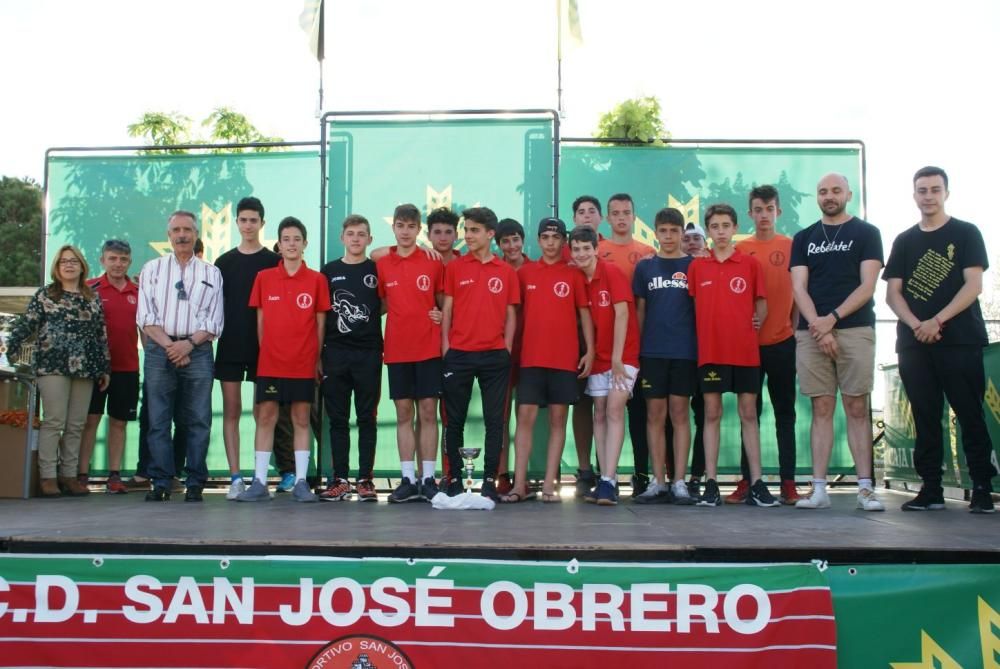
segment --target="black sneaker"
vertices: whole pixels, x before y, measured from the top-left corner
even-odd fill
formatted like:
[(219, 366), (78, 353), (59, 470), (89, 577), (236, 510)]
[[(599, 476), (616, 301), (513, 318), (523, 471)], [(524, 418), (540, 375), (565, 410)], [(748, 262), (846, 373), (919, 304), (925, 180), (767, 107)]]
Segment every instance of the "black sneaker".
[(699, 477), (693, 477), (688, 481), (687, 486), (689, 495), (696, 500), (700, 497), (701, 489), (701, 483)]
[(990, 514), (995, 513), (995, 507), (992, 499), (992, 495), (989, 489), (982, 487), (974, 487), (972, 492), (971, 501), (969, 505), (970, 512), (976, 514)]
[(452, 478), (447, 482), (446, 489), (446, 494), (450, 497), (454, 497), (462, 494), (465, 492), (462, 480), (458, 478)]
[(430, 502), (434, 496), (440, 492), (438, 485), (434, 477), (429, 477), (424, 479), (420, 486), (420, 497), (426, 501)]
[(500, 500), (499, 496), (497, 492), (495, 480), (492, 478), (486, 478), (481, 485), (481, 495), (490, 499), (498, 503)]
[(701, 496), (697, 503), (698, 506), (722, 506), (722, 499), (717, 482), (713, 479), (708, 479), (705, 483), (704, 493)]
[(780, 506), (781, 502), (772, 495), (767, 486), (762, 479), (758, 479), (750, 488), (746, 501), (747, 505), (763, 507), (775, 507)]
[(184, 502), (202, 502), (204, 498), (202, 494), (203, 490), (202, 486), (192, 485), (187, 487)]
[(654, 482), (648, 486), (642, 494), (638, 495), (633, 495), (631, 503), (643, 505), (648, 504), (653, 505), (666, 504), (670, 504), (674, 502), (674, 494), (671, 488), (670, 484), (659, 485)]
[(388, 501), (391, 503), (402, 503), (414, 501), (421, 499), (419, 486), (407, 478), (403, 478), (398, 486), (389, 494)]
[(146, 494), (145, 501), (150, 502), (160, 502), (169, 501), (170, 497), (170, 490), (168, 487), (160, 486), (156, 486)]
[(631, 476), (632, 496), (633, 499), (643, 494), (649, 486), (650, 482), (649, 474), (637, 473)]
[(904, 503), (901, 507), (903, 511), (943, 510), (945, 506), (942, 487), (938, 486), (927, 485), (925, 484), (914, 498)]
[(578, 469), (576, 473), (575, 493), (575, 497), (580, 498), (586, 497), (597, 485), (597, 480), (593, 470), (582, 470)]

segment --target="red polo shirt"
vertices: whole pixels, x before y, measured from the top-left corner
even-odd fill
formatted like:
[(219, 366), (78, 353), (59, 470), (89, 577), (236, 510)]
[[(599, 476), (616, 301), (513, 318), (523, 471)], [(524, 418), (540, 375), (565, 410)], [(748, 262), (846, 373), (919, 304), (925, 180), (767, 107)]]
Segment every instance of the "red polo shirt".
[(549, 265), (543, 258), (535, 262), (523, 265), (517, 273), (520, 284), (524, 330), (520, 358), (520, 367), (538, 367), (569, 371), (575, 371), (579, 360), (577, 343), (577, 329), (578, 309), (588, 307), (589, 299), (585, 278), (582, 272), (560, 260)]
[(711, 364), (755, 367), (760, 365), (757, 331), (752, 326), (756, 298), (766, 298), (766, 288), (759, 261), (737, 250), (723, 262), (719, 262), (714, 255), (693, 259), (688, 272), (688, 291), (695, 301), (696, 324), (699, 365)]
[(386, 301), (387, 312), (384, 339), (384, 360), (387, 364), (423, 361), (441, 357), (441, 325), (433, 323), (427, 313), (436, 306), (436, 295), (443, 291), (444, 267), (440, 261), (430, 259), (418, 248), (405, 258), (397, 254), (396, 247), (392, 247), (389, 254), (379, 259), (376, 265), (379, 279), (378, 286), (379, 295)]
[(329, 311), (331, 307), (326, 277), (319, 272), (309, 269), (304, 262), (294, 275), (288, 275), (283, 260), (276, 267), (260, 271), (255, 279), (248, 305), (264, 312), (257, 372), (258, 376), (294, 379), (314, 379), (319, 353), (316, 314)]
[(505, 348), (504, 331), (506, 319), (507, 306), (520, 304), (520, 291), (516, 272), (507, 264), (493, 254), (487, 262), (483, 262), (470, 253), (453, 260), (445, 267), (444, 293), (453, 298), (449, 347), (464, 351), (485, 351)]
[(138, 305), (138, 286), (126, 278), (126, 285), (120, 290), (111, 284), (106, 273), (102, 277), (88, 281), (88, 285), (95, 290), (101, 299), (104, 313), (110, 353), (112, 372), (139, 372), (138, 341), (138, 329), (136, 323), (136, 317)]
[(595, 329), (595, 358), (591, 373), (596, 374), (605, 372), (611, 369), (611, 357), (613, 349), (615, 316), (614, 304), (627, 302), (628, 316), (628, 325), (622, 359), (623, 363), (635, 367), (639, 366), (639, 330), (631, 287), (620, 269), (607, 261), (597, 259), (596, 269), (588, 284), (589, 306)]

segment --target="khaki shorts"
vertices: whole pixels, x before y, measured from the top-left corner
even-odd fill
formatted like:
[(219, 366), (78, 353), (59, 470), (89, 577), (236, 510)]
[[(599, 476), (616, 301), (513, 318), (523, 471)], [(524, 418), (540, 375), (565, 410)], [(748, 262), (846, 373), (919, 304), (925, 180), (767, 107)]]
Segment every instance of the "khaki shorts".
[(875, 332), (873, 327), (863, 326), (852, 328), (833, 330), (839, 350), (835, 360), (824, 354), (807, 330), (796, 330), (796, 365), (800, 391), (808, 397), (836, 396), (838, 388), (843, 396), (864, 396), (870, 394), (874, 385)]

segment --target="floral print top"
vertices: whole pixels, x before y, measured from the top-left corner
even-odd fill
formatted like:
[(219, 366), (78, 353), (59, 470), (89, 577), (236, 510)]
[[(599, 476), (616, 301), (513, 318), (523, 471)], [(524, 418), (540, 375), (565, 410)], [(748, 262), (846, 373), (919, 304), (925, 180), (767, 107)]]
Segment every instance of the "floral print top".
[(19, 354), (22, 343), (33, 335), (37, 335), (34, 366), (37, 376), (54, 375), (95, 379), (110, 372), (110, 361), (106, 329), (101, 299), (96, 293), (90, 301), (79, 293), (64, 291), (60, 299), (54, 300), (50, 295), (46, 286), (36, 292), (23, 315), (15, 322), (7, 341), (8, 355), (13, 358)]

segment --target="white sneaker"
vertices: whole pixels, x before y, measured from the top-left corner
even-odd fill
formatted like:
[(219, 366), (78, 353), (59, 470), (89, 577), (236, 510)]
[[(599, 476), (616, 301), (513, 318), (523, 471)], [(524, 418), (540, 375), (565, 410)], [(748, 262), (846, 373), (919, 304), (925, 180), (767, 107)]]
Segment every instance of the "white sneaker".
[(879, 499), (874, 490), (867, 488), (860, 488), (857, 497), (857, 508), (862, 510), (875, 512), (886, 510), (883, 504)]
[(795, 504), (795, 508), (811, 509), (830, 508), (831, 504), (829, 497), (826, 491), (813, 488), (809, 496), (800, 498)]
[(695, 499), (690, 494), (686, 483), (682, 480), (678, 480), (673, 483), (671, 487), (674, 497), (674, 504), (679, 505), (691, 505), (695, 503)]
[(226, 495), (226, 500), (235, 500), (237, 496), (244, 492), (246, 488), (244, 481), (240, 478), (232, 482)]

